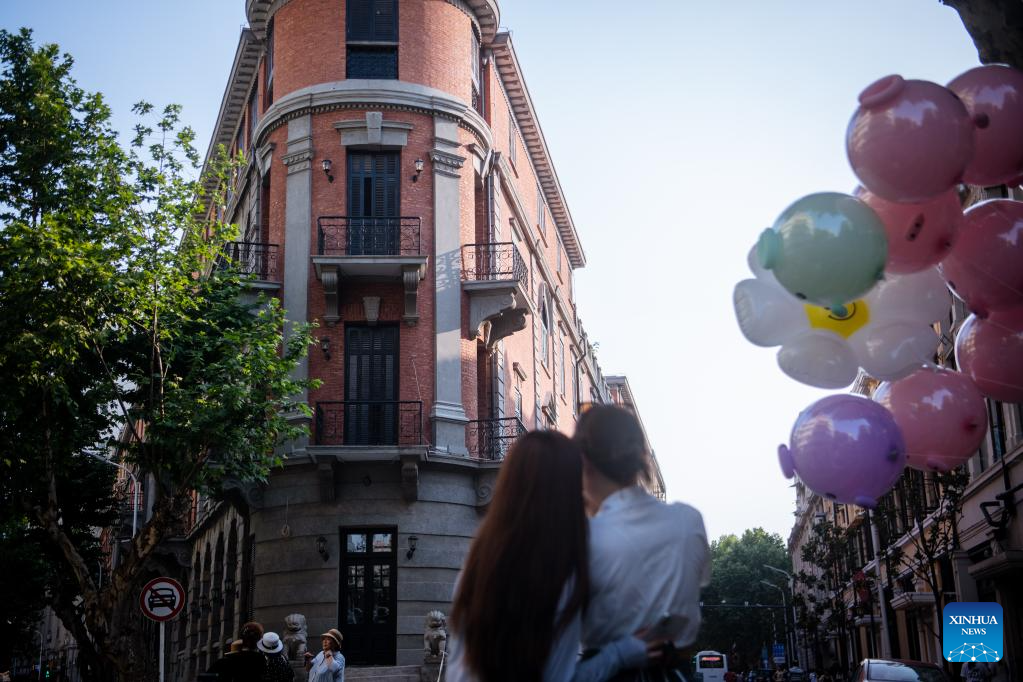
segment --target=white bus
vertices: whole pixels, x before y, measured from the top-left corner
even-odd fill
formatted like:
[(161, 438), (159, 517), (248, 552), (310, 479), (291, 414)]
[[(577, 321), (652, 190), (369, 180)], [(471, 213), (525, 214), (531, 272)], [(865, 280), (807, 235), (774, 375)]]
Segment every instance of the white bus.
[(725, 674), (728, 670), (727, 661), (727, 657), (719, 652), (713, 651), (699, 651), (694, 658), (696, 677), (704, 682), (723, 682)]

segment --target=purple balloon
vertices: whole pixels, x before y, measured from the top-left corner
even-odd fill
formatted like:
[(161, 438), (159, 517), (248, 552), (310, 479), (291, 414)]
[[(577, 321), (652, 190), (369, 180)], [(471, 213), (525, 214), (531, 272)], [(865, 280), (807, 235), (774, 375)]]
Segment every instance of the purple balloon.
[(827, 498), (845, 504), (854, 504), (868, 508), (876, 507), (878, 499), (894, 485), (906, 464), (906, 449), (903, 437), (891, 413), (878, 403), (857, 395), (833, 395), (815, 402), (798, 416), (791, 435), (791, 448), (784, 445), (778, 446), (779, 461), (784, 475), (789, 479), (797, 474), (808, 487)]

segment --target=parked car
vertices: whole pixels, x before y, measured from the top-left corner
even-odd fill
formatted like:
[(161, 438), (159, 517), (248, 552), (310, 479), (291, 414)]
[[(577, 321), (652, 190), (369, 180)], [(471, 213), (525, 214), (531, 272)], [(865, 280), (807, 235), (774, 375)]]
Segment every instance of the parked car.
[(864, 659), (851, 677), (851, 682), (952, 682), (941, 667), (935, 664), (911, 660), (887, 659)]

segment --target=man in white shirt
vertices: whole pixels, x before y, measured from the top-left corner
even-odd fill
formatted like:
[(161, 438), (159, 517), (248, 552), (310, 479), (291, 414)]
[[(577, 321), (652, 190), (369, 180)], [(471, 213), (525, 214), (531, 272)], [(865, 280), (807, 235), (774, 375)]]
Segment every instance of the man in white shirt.
[(699, 590), (710, 582), (709, 549), (702, 517), (696, 509), (683, 503), (664, 504), (641, 488), (638, 481), (648, 474), (649, 458), (645, 436), (636, 416), (619, 407), (600, 405), (587, 409), (578, 422), (574, 438), (584, 453), (584, 490), (592, 516), (590, 524), (590, 573), (591, 599), (584, 618), (582, 638), (585, 649), (597, 649), (618, 638), (660, 623), (670, 631), (663, 633), (679, 647), (693, 643), (700, 626)]

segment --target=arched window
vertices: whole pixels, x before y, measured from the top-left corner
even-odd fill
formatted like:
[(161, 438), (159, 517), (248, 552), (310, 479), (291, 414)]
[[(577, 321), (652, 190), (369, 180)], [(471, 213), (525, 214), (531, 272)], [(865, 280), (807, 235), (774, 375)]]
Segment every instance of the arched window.
[(549, 357), (551, 324), (550, 307), (547, 294), (547, 288), (545, 284), (540, 284), (538, 306), (541, 327), (540, 334), (540, 344), (541, 360), (543, 365), (547, 366)]

